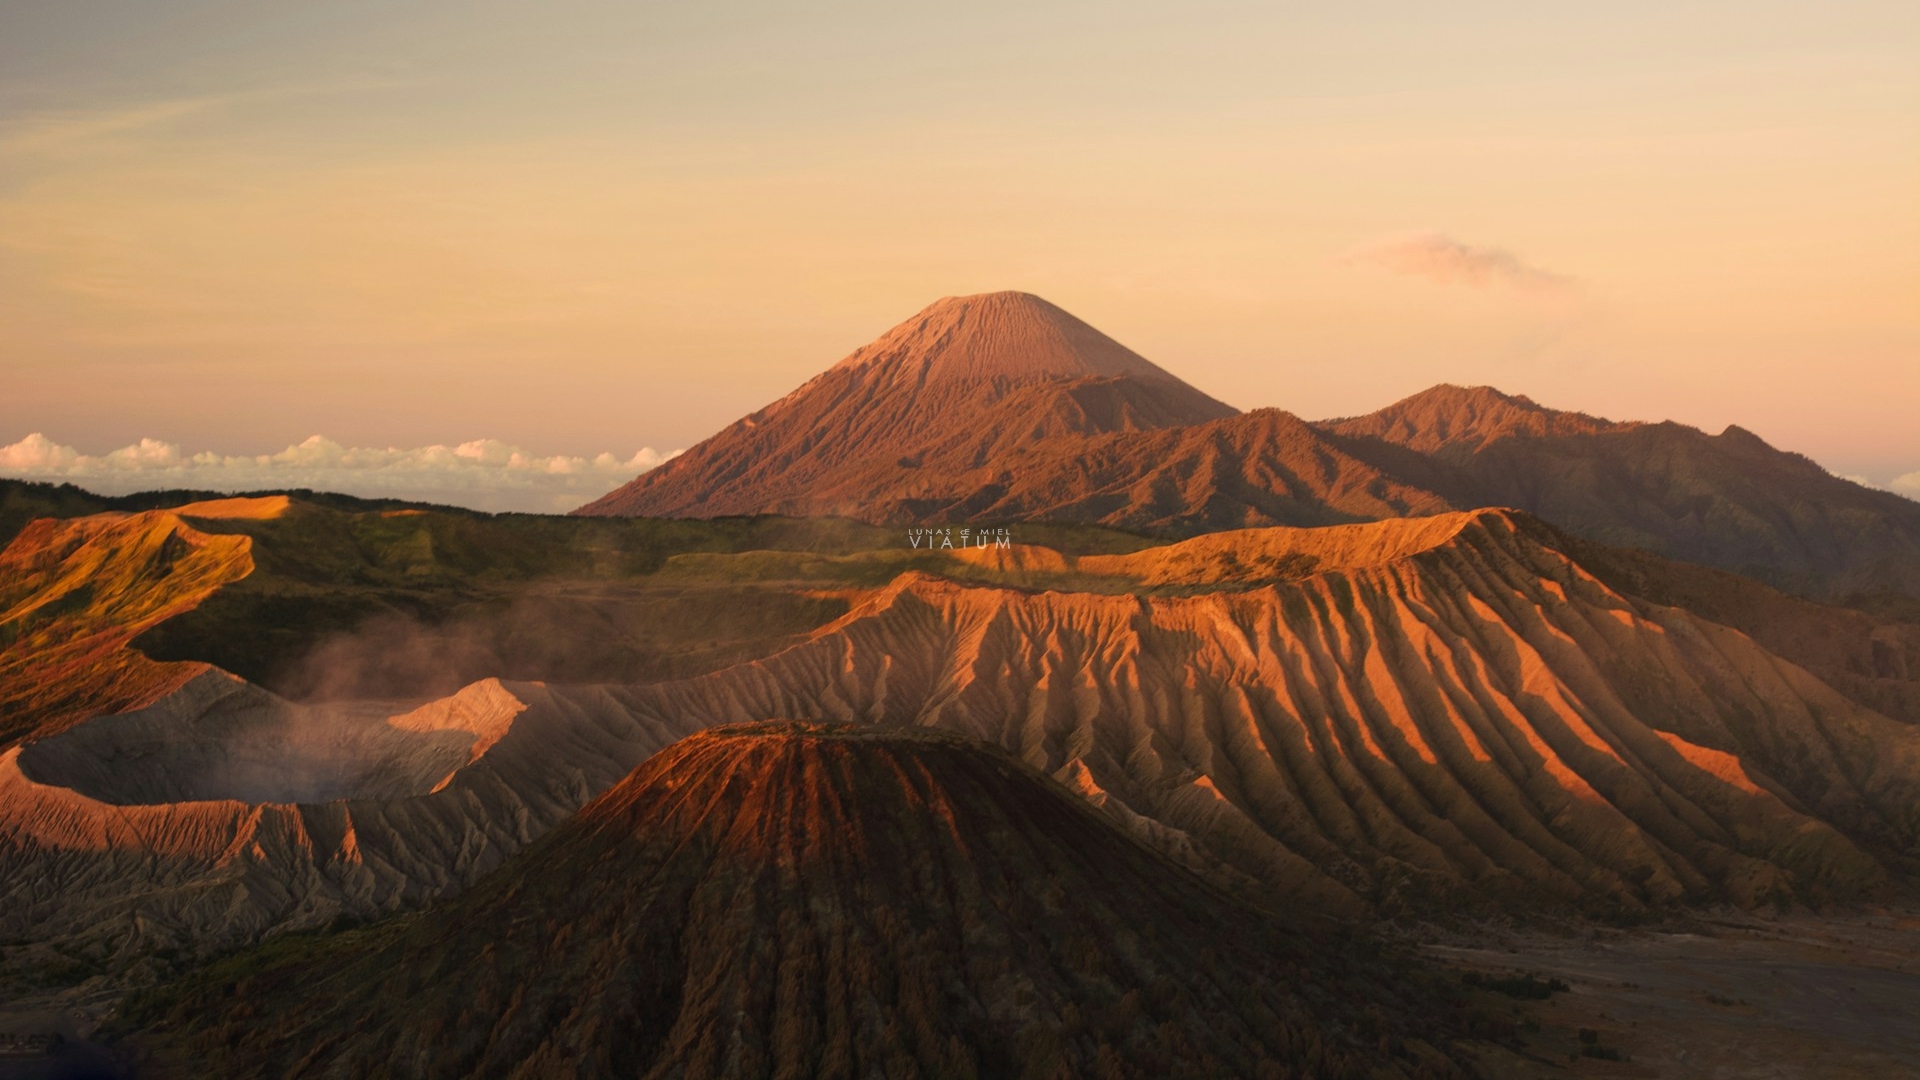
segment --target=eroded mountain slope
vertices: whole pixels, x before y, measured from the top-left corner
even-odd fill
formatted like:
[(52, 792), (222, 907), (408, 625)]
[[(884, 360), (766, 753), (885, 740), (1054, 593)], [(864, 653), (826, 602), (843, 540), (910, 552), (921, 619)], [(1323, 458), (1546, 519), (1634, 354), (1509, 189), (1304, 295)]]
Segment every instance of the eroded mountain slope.
[(105, 966), (155, 950), (219, 951), (277, 929), (322, 926), (341, 917), (368, 918), (456, 892), (559, 823), (653, 752), (700, 724), (646, 716), (587, 688), (560, 695), (538, 684), (477, 683), (444, 700), (406, 711), (367, 702), (295, 705), (219, 671), (210, 670), (148, 709), (98, 719), (0, 753), (0, 940), (63, 943)]
[(223, 586), (242, 579), (254, 570), (249, 538), (211, 534), (191, 526), (182, 514), (212, 518), (237, 513), (270, 513), (285, 506), (285, 499), (235, 506), (245, 499), (129, 514), (111, 513), (66, 520), (33, 520), (0, 553), (0, 747), (32, 734), (54, 732), (89, 717), (150, 704), (208, 669), (202, 662), (159, 663), (126, 646), (139, 634), (200, 605)]
[[(144, 713), (98, 718), (0, 758), (0, 931), (25, 940), (92, 941), (115, 953), (181, 941), (244, 940), (272, 928), (386, 911), (456, 891), (603, 790), (673, 737), (716, 724), (797, 716), (950, 729), (998, 743), (1072, 787), (1137, 836), (1221, 883), (1266, 898), (1355, 913), (1490, 908), (1626, 910), (1719, 901), (1748, 906), (1876, 899), (1911, 888), (1920, 822), (1920, 717), (1875, 712), (1911, 700), (1911, 678), (1878, 675), (1837, 689), (1810, 669), (1852, 665), (1878, 632), (1842, 612), (1832, 648), (1783, 636), (1773, 643), (1661, 601), (1719, 581), (1642, 555), (1614, 563), (1522, 513), (1488, 511), (1336, 528), (1219, 534), (1129, 554), (1073, 556), (1021, 546), (948, 562), (955, 578), (907, 572), (795, 647), (700, 677), (651, 684), (579, 686), (484, 682), (421, 711), (345, 704), (295, 706), (211, 672)], [(1719, 601), (1731, 623), (1754, 618), (1747, 604), (1802, 604), (1745, 582)], [(1099, 591), (1038, 591), (981, 581), (982, 574), (1035, 587), (1099, 580)]]
[[(1157, 598), (1018, 592), (906, 578), (806, 645), (715, 677), (638, 689), (629, 700), (643, 713), (697, 716), (709, 722), (798, 714), (953, 728), (999, 742), (1119, 810), (1172, 827), (1274, 890), (1345, 894), (1387, 906), (1498, 897), (1626, 904), (1866, 897), (1908, 870), (1920, 822), (1920, 730), (1867, 709), (1733, 629), (1615, 592), (1555, 548), (1556, 534), (1521, 514), (1456, 515), (1452, 536), (1426, 551), (1239, 593)], [(1316, 531), (1298, 531), (1298, 553), (1313, 556)]]
[(230, 994), (217, 967), (176, 998), (135, 1006), (146, 1039), (172, 1051), (155, 1060), (232, 1077), (705, 1077), (1012, 1076), (1392, 1078), (1466, 1073), (1423, 1039), (1446, 1043), (1456, 1025), (1406, 971), (1328, 937), (1290, 930), (1156, 858), (1027, 765), (979, 742), (924, 730), (772, 723), (710, 730), (672, 745), (468, 895), (413, 921), (254, 968)]

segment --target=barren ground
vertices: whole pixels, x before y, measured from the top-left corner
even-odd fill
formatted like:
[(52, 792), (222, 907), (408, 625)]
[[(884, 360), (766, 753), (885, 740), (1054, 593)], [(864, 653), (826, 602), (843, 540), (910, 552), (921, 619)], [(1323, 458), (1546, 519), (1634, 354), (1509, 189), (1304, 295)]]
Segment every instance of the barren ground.
[[(1458, 940), (1429, 946), (1427, 951), (1441, 960), (1484, 971), (1530, 972), (1567, 981), (1572, 990), (1518, 1008), (1541, 1029), (1524, 1033), (1528, 1056), (1486, 1065), (1497, 1080), (1544, 1077), (1597, 1076), (1762, 1080), (1920, 1077), (1920, 914), (1911, 911), (1845, 918), (1797, 917), (1775, 920), (1738, 916), (1699, 921), (1686, 932), (1595, 930), (1576, 937), (1524, 931), (1489, 935), (1476, 946)], [(1598, 1045), (1618, 1049), (1625, 1061), (1577, 1057), (1581, 1027), (1598, 1033)]]

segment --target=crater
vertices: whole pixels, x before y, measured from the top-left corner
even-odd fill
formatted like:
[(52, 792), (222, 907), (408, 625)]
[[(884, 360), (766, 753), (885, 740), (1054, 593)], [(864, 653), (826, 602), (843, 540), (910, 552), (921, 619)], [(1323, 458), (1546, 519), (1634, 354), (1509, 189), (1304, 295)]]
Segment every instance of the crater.
[(23, 745), (17, 762), (22, 774), (36, 783), (67, 788), (103, 803), (126, 806), (226, 800), (255, 804), (321, 803), (346, 799), (392, 800), (431, 793), (474, 757), (480, 733), (459, 727), (430, 727), (414, 723), (390, 702), (333, 702), (309, 705), (290, 702), (221, 672), (205, 674), (148, 709), (96, 718), (61, 733)]

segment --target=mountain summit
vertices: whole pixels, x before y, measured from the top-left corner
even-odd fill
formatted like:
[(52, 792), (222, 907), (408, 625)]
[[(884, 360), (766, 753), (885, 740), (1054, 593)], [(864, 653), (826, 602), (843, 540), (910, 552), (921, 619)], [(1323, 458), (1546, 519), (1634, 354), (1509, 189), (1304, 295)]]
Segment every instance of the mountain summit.
[[(1130, 376), (1180, 384), (1177, 378), (1061, 308), (1037, 296), (1016, 290), (940, 299), (841, 362), (834, 368), (886, 373), (930, 384), (984, 380), (1016, 382), (1095, 377)], [(1230, 415), (1232, 410), (1222, 406), (1216, 415)]]
[(681, 456), (578, 511), (583, 514), (700, 517), (763, 512), (916, 518), (919, 513), (886, 508), (929, 497), (942, 506), (977, 489), (984, 480), (950, 483), (1039, 440), (1192, 426), (1234, 416), (1236, 410), (1200, 392), (1064, 310), (1029, 293), (997, 292), (939, 300), (786, 396), (731, 425)]
[(1523, 395), (1510, 395), (1488, 386), (1464, 387), (1443, 383), (1366, 416), (1323, 423), (1318, 426), (1343, 436), (1376, 439), (1451, 461), (1460, 460), (1505, 439), (1594, 435), (1627, 430), (1640, 425), (1611, 422), (1583, 414), (1546, 408)]

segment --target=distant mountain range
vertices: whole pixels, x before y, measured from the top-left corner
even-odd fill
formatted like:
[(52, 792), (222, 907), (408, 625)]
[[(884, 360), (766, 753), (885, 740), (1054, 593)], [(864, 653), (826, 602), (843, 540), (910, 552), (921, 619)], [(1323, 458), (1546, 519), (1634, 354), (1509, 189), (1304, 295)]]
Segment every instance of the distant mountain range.
[(1618, 422), (1548, 408), (1488, 387), (1438, 386), (1364, 417), (1309, 422), (1275, 408), (1239, 412), (1195, 389), (1055, 305), (1025, 293), (1003, 292), (940, 300), (794, 391), (576, 513), (591, 515), (706, 517), (746, 514), (841, 515), (881, 523), (1054, 522), (1096, 523), (1175, 536), (1264, 525), (1322, 525), (1500, 506), (1524, 509), (1586, 538), (1729, 569), (1802, 594), (1920, 611), (1920, 503), (1834, 477), (1802, 455), (1777, 450), (1738, 426), (1714, 436), (1677, 423)]

